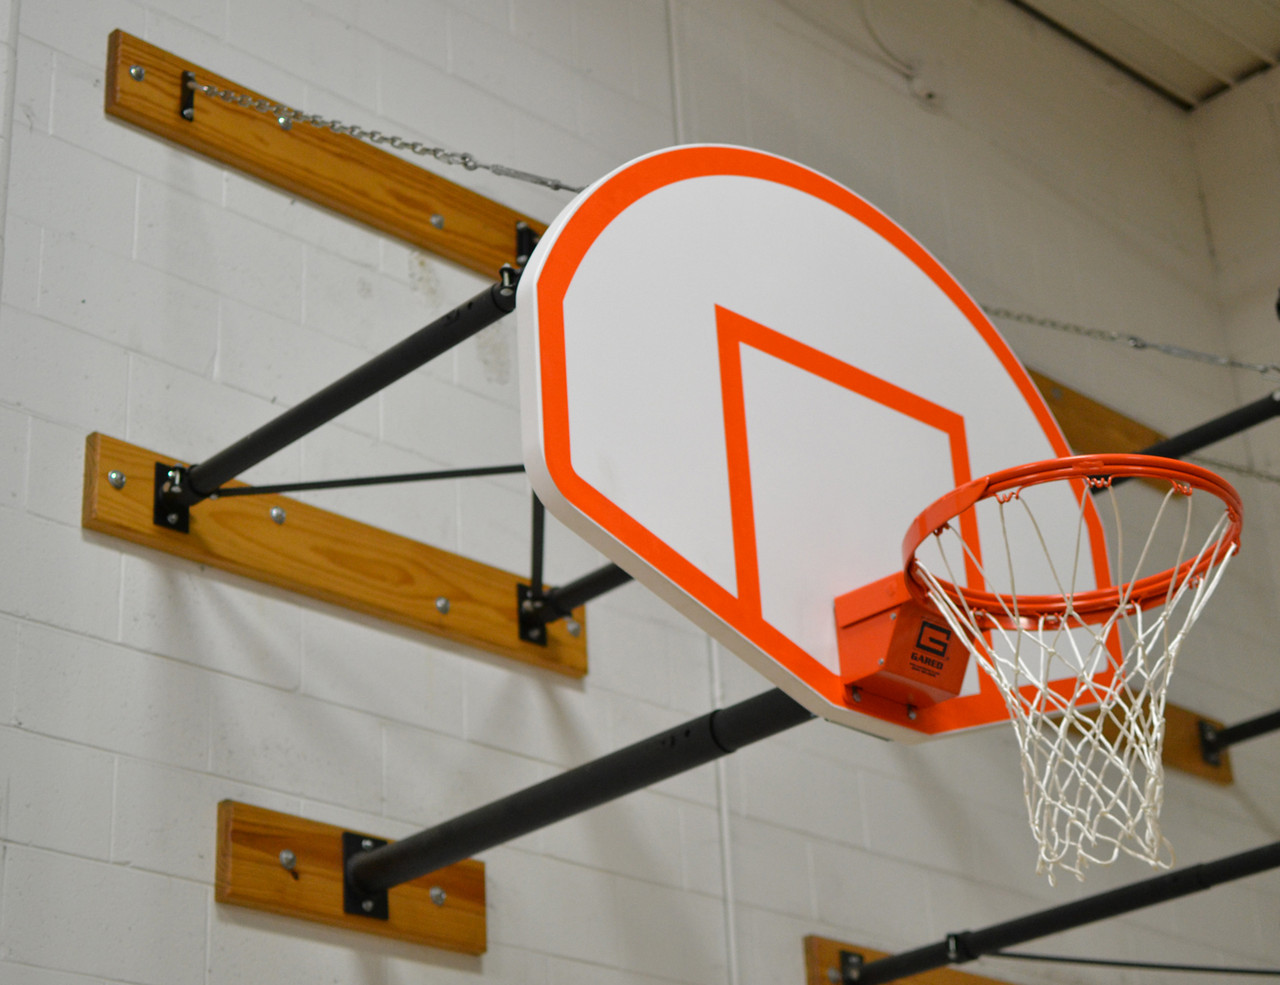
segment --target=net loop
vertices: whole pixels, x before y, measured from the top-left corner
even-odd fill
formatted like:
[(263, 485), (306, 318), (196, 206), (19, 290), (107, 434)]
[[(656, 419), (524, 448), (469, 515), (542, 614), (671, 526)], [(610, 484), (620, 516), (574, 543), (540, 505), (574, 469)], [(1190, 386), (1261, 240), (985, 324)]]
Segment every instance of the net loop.
[[(935, 606), (1003, 697), (1017, 736), (1029, 822), (1039, 847), (1037, 869), (1053, 882), (1063, 870), (1081, 877), (1088, 864), (1108, 864), (1124, 853), (1161, 868), (1172, 865), (1172, 849), (1160, 831), (1165, 696), (1180, 647), (1239, 547), (1242, 508), (1238, 492), (1214, 473), (1189, 463), (1140, 455), (1098, 455), (1051, 460), (996, 473), (960, 487), (923, 512), (910, 529), (903, 546), (908, 586), (918, 600)], [(1094, 585), (1098, 571), (1087, 552), (1087, 531), (1100, 522), (1095, 503), (1103, 495), (1108, 503), (1115, 584)], [(1143, 478), (1164, 488), (1153, 510), (1151, 490), (1139, 488), (1122, 510), (1114, 488), (1128, 478)], [(1029, 540), (1045, 555), (1037, 570), (1015, 571), (1013, 542), (1025, 547)], [(970, 510), (975, 514), (969, 530), (981, 530), (986, 554), (963, 537), (964, 522), (952, 522)], [(1132, 529), (1135, 504), (1141, 511), (1136, 556), (1126, 541), (1125, 520)], [(1077, 512), (1070, 524), (1062, 520), (1064, 506)]]

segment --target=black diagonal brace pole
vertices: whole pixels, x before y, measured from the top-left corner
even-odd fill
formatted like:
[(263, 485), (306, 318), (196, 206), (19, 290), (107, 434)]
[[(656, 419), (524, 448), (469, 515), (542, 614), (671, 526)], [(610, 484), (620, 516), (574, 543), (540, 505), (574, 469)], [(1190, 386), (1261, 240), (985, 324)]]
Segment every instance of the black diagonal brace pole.
[(157, 522), (179, 529), (179, 522), (168, 522), (168, 517), (179, 516), (185, 529), (186, 510), (218, 491), (220, 486), (480, 331), (514, 310), (517, 270), (504, 266), (500, 280), (467, 301), (215, 455), (189, 468), (170, 467), (163, 470), (157, 481), (156, 506)]
[(1272, 732), (1280, 729), (1280, 709), (1267, 714), (1228, 727), (1217, 728), (1202, 719), (1199, 724), (1202, 757), (1208, 765), (1218, 766), (1222, 764), (1221, 754), (1223, 750), (1234, 744)]
[(376, 893), (462, 860), (474, 854), (701, 765), (812, 719), (814, 715), (782, 691), (775, 689), (692, 720), (392, 844), (350, 858), (345, 872), (348, 883), (360, 893)]
[(1174, 458), (1178, 458), (1236, 434), (1272, 418), (1280, 415), (1280, 389), (1266, 396), (1179, 434), (1163, 440), (1142, 450), (1141, 454)]
[(879, 985), (948, 965), (967, 962), (998, 950), (1201, 891), (1223, 883), (1280, 867), (1280, 841), (1222, 859), (1173, 871), (1156, 877), (979, 930), (950, 934), (944, 941), (870, 962), (857, 969), (851, 979), (859, 985)]

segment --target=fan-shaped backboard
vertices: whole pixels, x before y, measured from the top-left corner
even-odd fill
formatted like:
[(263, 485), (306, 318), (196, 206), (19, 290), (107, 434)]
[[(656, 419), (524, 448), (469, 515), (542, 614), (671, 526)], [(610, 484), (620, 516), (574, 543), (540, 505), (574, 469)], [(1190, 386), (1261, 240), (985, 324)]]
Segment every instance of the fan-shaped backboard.
[[(873, 698), (854, 704), (840, 678), (833, 599), (902, 568), (901, 543), (910, 521), (929, 503), (961, 482), (1009, 466), (1070, 453), (1050, 413), (1014, 354), (954, 279), (904, 230), (848, 189), (801, 165), (757, 151), (725, 146), (687, 146), (654, 153), (614, 171), (579, 196), (551, 225), (522, 276), (518, 296), (525, 458), (533, 488), (553, 514), (817, 714), (863, 730), (908, 741), (1004, 719), (1001, 697), (970, 666), (961, 695), (908, 716), (905, 706)], [(1101, 566), (1090, 575), (1106, 584)]]

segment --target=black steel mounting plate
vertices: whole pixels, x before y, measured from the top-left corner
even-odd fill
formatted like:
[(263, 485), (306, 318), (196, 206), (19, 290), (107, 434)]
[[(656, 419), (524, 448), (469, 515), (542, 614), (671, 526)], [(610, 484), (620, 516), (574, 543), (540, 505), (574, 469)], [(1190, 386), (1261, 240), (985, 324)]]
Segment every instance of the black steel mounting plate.
[(347, 874), (347, 864), (351, 857), (387, 845), (387, 840), (344, 831), (342, 835), (343, 865), (344, 913), (383, 920), (389, 920), (388, 890), (383, 890), (371, 893), (358, 889), (351, 884)]

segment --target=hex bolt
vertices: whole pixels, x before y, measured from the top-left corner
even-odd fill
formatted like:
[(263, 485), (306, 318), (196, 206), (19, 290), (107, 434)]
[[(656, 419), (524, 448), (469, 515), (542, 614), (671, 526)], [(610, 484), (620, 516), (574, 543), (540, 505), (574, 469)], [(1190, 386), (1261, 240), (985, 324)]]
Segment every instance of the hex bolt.
[(287, 131), (291, 129), (292, 123), (292, 118), (282, 115), (277, 117), (277, 122), (280, 128)]
[(567, 631), (572, 637), (579, 637), (581, 634), (582, 628), (580, 623), (571, 618), (567, 618), (565, 623)]
[(286, 520), (286, 512), (281, 506), (275, 506), (270, 509), (269, 514), (272, 521), (278, 525), (283, 525)]
[(137, 81), (143, 81), (145, 78), (145, 71), (144, 67), (138, 64), (132, 64), (129, 70), (129, 73), (132, 78)]
[(362, 901), (361, 907), (364, 912), (369, 913), (373, 910), (375, 905), (373, 900), (367, 899)]
[(442, 887), (436, 886), (432, 886), (429, 890), (429, 896), (432, 903), (437, 906), (443, 906), (447, 898), (447, 893)]
[(291, 872), (295, 869), (297, 861), (295, 853), (287, 848), (280, 851), (278, 858), (280, 863), (283, 868)]
[(122, 472), (118, 470), (113, 470), (108, 473), (107, 478), (108, 482), (113, 488), (118, 490), (124, 487), (128, 477)]
[(450, 610), (450, 600), (444, 596), (440, 596), (435, 599), (435, 607), (440, 614), (447, 615)]
[(444, 215), (439, 214), (432, 214), (429, 218), (430, 225), (439, 230), (443, 230), (445, 223)]

